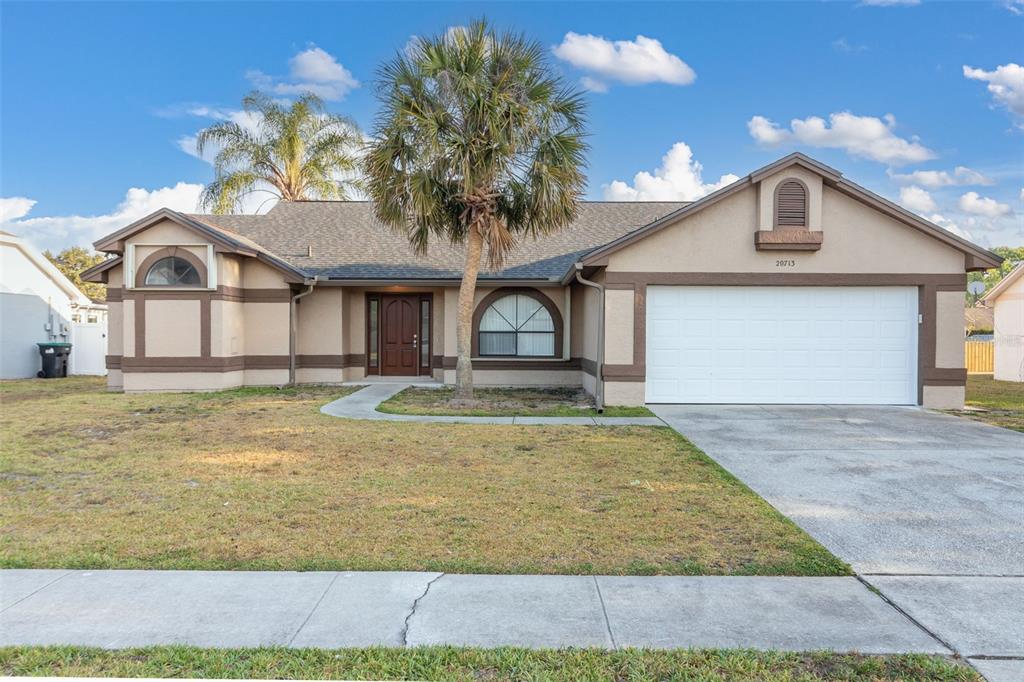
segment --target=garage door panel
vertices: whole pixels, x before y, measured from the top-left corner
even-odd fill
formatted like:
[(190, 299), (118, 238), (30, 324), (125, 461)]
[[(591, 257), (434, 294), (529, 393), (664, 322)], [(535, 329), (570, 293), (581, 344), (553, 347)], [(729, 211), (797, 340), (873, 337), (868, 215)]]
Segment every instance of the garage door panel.
[(648, 402), (722, 402), (914, 404), (916, 400), (917, 291), (915, 287), (664, 287), (648, 286), (647, 395)]

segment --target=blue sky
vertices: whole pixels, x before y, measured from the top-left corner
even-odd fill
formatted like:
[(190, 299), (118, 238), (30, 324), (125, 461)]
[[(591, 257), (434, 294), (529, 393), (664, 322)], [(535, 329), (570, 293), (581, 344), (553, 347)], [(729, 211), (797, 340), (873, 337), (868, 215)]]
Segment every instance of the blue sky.
[(591, 144), (588, 199), (691, 199), (796, 149), (840, 169), (849, 178), (985, 246), (1024, 245), (1024, 66), (1024, 4), (1020, 0), (962, 3), (871, 0), (864, 3), (372, 3), (0, 3), (2, 78), (0, 177), (4, 228), (50, 248), (86, 243), (163, 205), (193, 211), (198, 188), (213, 177), (211, 165), (189, 153), (189, 137), (218, 118), (236, 116), (242, 96), (258, 85), (281, 96), (310, 85), (330, 97), (329, 109), (351, 116), (368, 131), (376, 108), (373, 89), (375, 69), (416, 35), (430, 35), (483, 16), (503, 28), (516, 28), (551, 49), (551, 66), (588, 92)]

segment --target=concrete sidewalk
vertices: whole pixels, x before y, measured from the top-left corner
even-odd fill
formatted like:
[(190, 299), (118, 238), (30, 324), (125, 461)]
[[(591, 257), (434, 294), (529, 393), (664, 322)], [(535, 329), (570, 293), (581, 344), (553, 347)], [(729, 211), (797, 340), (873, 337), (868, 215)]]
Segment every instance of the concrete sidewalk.
[(407, 646), (441, 644), (491, 647), (511, 645), (534, 647), (749, 647), (761, 649), (858, 651), (868, 653), (920, 652), (950, 654), (949, 649), (854, 578), (734, 577), (638, 577), (455, 575), (413, 572), (258, 572), (9, 570), (0, 573), (0, 645), (78, 644), (111, 648), (167, 644), (186, 644), (208, 647), (292, 646), (297, 647)]
[(623, 425), (665, 426), (664, 422), (656, 417), (540, 417), (528, 416), (506, 417), (414, 415), (391, 414), (378, 411), (377, 407), (384, 401), (411, 386), (420, 384), (393, 382), (382, 382), (370, 384), (350, 394), (323, 406), (320, 412), (335, 417), (366, 420), (400, 421), (418, 423), (444, 423), (546, 425), (614, 426)]

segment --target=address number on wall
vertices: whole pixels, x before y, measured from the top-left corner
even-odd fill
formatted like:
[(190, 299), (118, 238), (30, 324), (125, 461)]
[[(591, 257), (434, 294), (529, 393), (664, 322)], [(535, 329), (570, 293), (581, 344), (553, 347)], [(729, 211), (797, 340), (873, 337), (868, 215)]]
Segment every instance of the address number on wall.
[(777, 259), (776, 262), (776, 267), (796, 267), (796, 261), (792, 259)]

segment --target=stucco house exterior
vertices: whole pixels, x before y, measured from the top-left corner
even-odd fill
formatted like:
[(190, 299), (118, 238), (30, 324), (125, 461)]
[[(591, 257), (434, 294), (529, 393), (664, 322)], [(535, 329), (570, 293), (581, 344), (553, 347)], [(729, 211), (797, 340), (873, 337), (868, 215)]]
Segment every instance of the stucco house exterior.
[(1024, 382), (1024, 263), (1020, 263), (989, 291), (982, 300), (985, 305), (993, 308), (994, 352), (994, 379), (1006, 381)]
[[(959, 408), (964, 400), (963, 303), (967, 272), (998, 266), (1001, 258), (846, 180), (839, 172), (802, 154), (791, 154), (693, 203), (585, 202), (571, 228), (522, 243), (502, 271), (481, 273), (472, 335), (476, 384), (582, 386), (603, 404), (634, 405), (646, 402), (908, 404)], [(212, 390), (244, 385), (354, 381), (375, 376), (424, 376), (454, 383), (456, 303), (463, 253), (436, 242), (425, 257), (415, 255), (404, 237), (377, 223), (371, 205), (363, 202), (282, 202), (265, 215), (209, 216), (161, 210), (96, 242), (96, 248), (113, 256), (85, 276), (109, 284), (110, 330), (109, 387), (126, 391)]]
[(0, 231), (0, 379), (34, 378), (41, 367), (39, 350), (36, 344), (42, 342), (68, 342), (73, 343), (69, 371), (73, 374), (105, 374), (104, 359), (107, 353), (106, 338), (106, 305), (93, 302), (34, 246), (16, 235)]

